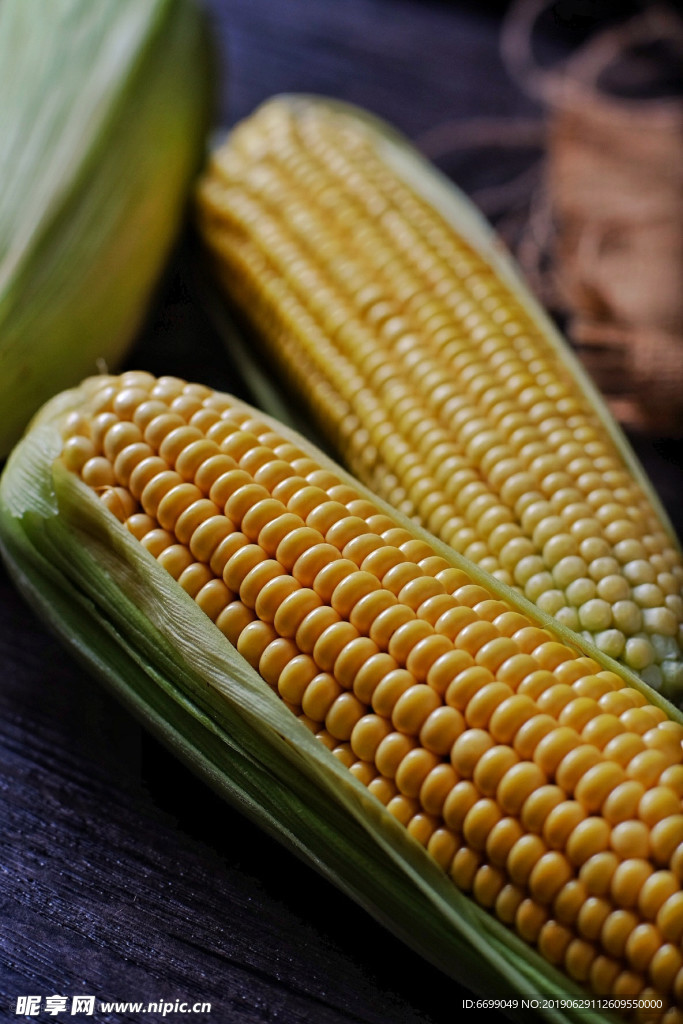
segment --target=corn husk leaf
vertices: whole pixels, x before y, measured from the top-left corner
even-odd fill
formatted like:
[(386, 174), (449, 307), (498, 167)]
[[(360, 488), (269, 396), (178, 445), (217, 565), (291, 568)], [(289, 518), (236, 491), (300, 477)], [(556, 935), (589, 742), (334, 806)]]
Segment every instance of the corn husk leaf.
[(117, 366), (134, 337), (183, 218), (188, 190), (202, 159), (210, 114), (211, 78), (206, 23), (194, 0), (60, 0), (4, 0), (0, 5), (0, 124), (0, 456), (6, 455), (30, 418), (47, 398), (103, 367)]
[[(522, 997), (554, 999), (555, 1005), (539, 1011), (546, 1020), (591, 1022), (606, 1019), (585, 1000), (587, 995), (455, 887), (421, 847), (385, 809), (290, 712), (176, 582), (58, 459), (62, 443), (56, 423), (70, 408), (77, 408), (81, 397), (76, 390), (57, 397), (43, 410), (11, 457), (0, 483), (0, 549), (22, 592), (76, 656), (96, 675), (164, 742), (222, 796), (347, 893), (427, 960), (480, 996), (517, 1000), (520, 1020)], [(377, 505), (434, 545), (439, 554), (576, 647), (576, 639), (526, 602), (378, 501)], [(641, 681), (601, 658), (652, 699), (658, 699)], [(376, 501), (365, 489), (334, 467), (339, 476)], [(334, 465), (310, 445), (313, 456), (324, 465)]]

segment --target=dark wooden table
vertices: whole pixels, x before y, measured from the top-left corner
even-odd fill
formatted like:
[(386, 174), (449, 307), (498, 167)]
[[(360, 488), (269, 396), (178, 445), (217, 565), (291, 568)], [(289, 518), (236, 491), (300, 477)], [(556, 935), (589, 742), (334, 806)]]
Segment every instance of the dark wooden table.
[[(123, 1001), (210, 1002), (211, 1014), (95, 1014), (93, 1020), (132, 1021), (186, 1020), (206, 1024), (319, 1022), (323, 1024), (450, 1024), (462, 1011), (463, 991), (403, 947), (350, 901), (224, 805), (141, 730), (131, 718), (72, 662), (17, 596), (4, 571), (0, 569), (0, 789), (0, 1020), (14, 1020), (18, 996), (81, 996)], [(416, 139), (450, 118), (529, 116), (538, 113), (508, 80), (497, 54), (500, 5), (386, 0), (208, 0), (222, 69), (220, 119), (224, 126), (249, 113), (258, 102), (277, 91), (311, 91), (338, 96), (372, 109)], [(228, 390), (236, 388), (222, 346), (194, 298), (191, 248), (181, 243), (146, 327), (129, 358), (129, 365), (200, 380)], [(680, 528), (681, 471), (666, 440), (656, 444), (639, 442), (642, 455)], [(501, 155), (446, 167), (469, 189), (501, 169)], [(37, 1020), (66, 1019), (69, 1011), (50, 1018), (42, 1009)]]

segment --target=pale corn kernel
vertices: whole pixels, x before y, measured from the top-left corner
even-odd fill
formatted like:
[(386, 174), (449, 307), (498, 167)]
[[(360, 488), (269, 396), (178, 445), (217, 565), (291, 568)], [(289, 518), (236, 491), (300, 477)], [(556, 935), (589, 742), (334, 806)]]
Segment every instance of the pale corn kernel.
[[(556, 621), (561, 625), (575, 632), (580, 632), (580, 624), (578, 615), (575, 609), (566, 606), (559, 608), (555, 614)], [(599, 638), (602, 634), (594, 636), (594, 641), (600, 648)]]
[(583, 575), (567, 583), (565, 590), (565, 598), (569, 604), (578, 608), (596, 597), (597, 593), (597, 588), (595, 582)]

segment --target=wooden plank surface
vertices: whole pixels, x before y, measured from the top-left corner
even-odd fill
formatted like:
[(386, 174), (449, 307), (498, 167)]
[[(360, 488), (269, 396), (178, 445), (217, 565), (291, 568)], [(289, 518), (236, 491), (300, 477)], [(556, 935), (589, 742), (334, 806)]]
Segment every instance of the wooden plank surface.
[[(319, 1022), (323, 1024), (447, 1024), (460, 1011), (463, 992), (397, 942), (351, 902), (223, 804), (143, 732), (127, 714), (67, 656), (17, 596), (3, 569), (0, 573), (0, 789), (0, 1020), (14, 1019), (18, 995), (91, 995), (111, 1000), (211, 1002), (212, 1013), (163, 1018), (230, 1024)], [(209, 0), (222, 68), (220, 122), (229, 125), (275, 91), (314, 91), (361, 103), (414, 137), (452, 117), (527, 115), (532, 108), (508, 82), (496, 51), (499, 6), (380, 0)], [(129, 365), (205, 381), (227, 390), (235, 386), (222, 347), (191, 294), (191, 248), (180, 248), (148, 325), (130, 357)], [(675, 516), (682, 475), (664, 442), (641, 450)], [(161, 1014), (108, 1014), (93, 1019), (113, 1021), (158, 1021)], [(476, 165), (464, 183), (477, 185)]]

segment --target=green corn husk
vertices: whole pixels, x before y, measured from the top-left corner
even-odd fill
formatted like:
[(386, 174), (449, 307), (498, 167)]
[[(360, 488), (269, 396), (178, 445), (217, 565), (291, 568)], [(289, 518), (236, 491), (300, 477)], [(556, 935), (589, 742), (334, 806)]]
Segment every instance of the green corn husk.
[[(490, 915), (457, 890), (426, 852), (345, 767), (304, 727), (168, 573), (59, 459), (62, 443), (60, 424), (67, 413), (80, 407), (86, 392), (76, 389), (56, 397), (43, 409), (11, 456), (0, 483), (0, 550), (22, 593), (68, 647), (159, 738), (226, 799), (342, 889), (415, 950), (478, 995), (518, 1001), (518, 1019), (522, 997), (556, 1000), (540, 1012), (546, 1020), (590, 1023), (608, 1018), (586, 999), (586, 993), (552, 967)], [(387, 507), (295, 433), (272, 421), (274, 429), (292, 440), (418, 537), (428, 540), (438, 554), (576, 649), (578, 640), (524, 600)], [(667, 703), (625, 670), (603, 658), (604, 663), (665, 708)], [(679, 722), (683, 719), (670, 705), (667, 712)]]
[(0, 110), (0, 456), (6, 455), (30, 418), (47, 398), (100, 368), (117, 366), (133, 339), (179, 227), (191, 181), (199, 168), (210, 117), (211, 96), (209, 39), (203, 14), (193, 0), (5, 0), (0, 5), (0, 66), (3, 84)]

